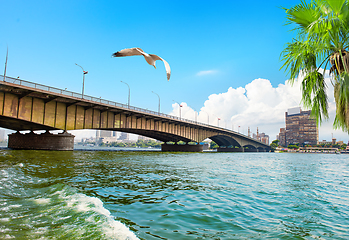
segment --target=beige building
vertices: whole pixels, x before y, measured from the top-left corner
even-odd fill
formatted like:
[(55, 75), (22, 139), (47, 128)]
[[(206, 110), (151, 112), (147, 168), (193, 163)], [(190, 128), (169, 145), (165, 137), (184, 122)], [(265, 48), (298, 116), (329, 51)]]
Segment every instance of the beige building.
[(269, 145), (269, 135), (267, 135), (264, 133), (259, 133), (258, 128), (257, 129), (257, 134), (254, 134), (253, 132), (252, 137), (253, 138), (262, 142)]
[(292, 144), (296, 144), (305, 145), (303, 144), (316, 145), (318, 142), (318, 130), (316, 122), (310, 115), (312, 111), (302, 111), (300, 107), (292, 108), (287, 111), (285, 115), (286, 128), (280, 128), (279, 140), (281, 145), (286, 146)]

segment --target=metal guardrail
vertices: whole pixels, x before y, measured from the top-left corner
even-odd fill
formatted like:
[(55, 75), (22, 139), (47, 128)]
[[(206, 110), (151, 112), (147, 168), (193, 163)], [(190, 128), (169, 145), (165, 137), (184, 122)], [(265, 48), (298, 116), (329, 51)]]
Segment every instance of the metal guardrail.
[(250, 139), (250, 140), (259, 142), (265, 144), (257, 140), (252, 138), (228, 129), (223, 128), (214, 126), (207, 124), (191, 120), (181, 118), (166, 114), (153, 111), (132, 106), (128, 106), (128, 105), (107, 100), (100, 98), (92, 97), (84, 94), (84, 95), (66, 90), (61, 89), (40, 84), (31, 82), (17, 78), (9, 77), (7, 75), (5, 79), (3, 75), (0, 75), (0, 81), (5, 82), (11, 83), (27, 87), (29, 87), (54, 93), (63, 95), (82, 99), (92, 101), (92, 102), (105, 104), (111, 106), (119, 107), (140, 112), (155, 115), (172, 119), (193, 124), (198, 125), (219, 129), (225, 131), (232, 132), (237, 135)]

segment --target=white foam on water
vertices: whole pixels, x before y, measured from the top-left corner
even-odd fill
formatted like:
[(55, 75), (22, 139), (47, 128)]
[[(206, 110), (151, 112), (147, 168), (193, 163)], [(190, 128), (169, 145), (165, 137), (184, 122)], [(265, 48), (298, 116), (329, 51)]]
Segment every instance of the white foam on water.
[(5, 234), (5, 239), (15, 239), (15, 237), (8, 234), (6, 236)]
[[(67, 207), (72, 208), (76, 211), (81, 212), (88, 212), (93, 211), (91, 212), (97, 213), (106, 217), (106, 220), (101, 222), (101, 227), (104, 234), (106, 235), (107, 239), (130, 240), (139, 240), (135, 234), (126, 226), (122, 223), (113, 219), (113, 217), (110, 212), (110, 211), (103, 207), (103, 203), (101, 200), (95, 197), (90, 197), (80, 193), (76, 193), (72, 195), (62, 195), (60, 197), (64, 198), (67, 204)], [(95, 216), (91, 215), (84, 220), (90, 222), (95, 222)], [(60, 191), (61, 194), (64, 192)]]
[(14, 208), (18, 208), (22, 206), (23, 205), (16, 204), (14, 204), (9, 207)]
[(33, 200), (38, 204), (46, 204), (50, 203), (50, 199), (48, 198), (41, 198)]
[[(43, 180), (23, 173), (21, 168), (10, 168), (5, 170), (1, 169), (0, 172), (1, 192), (5, 195), (7, 200), (4, 202), (0, 202), (0, 211), (4, 213), (12, 212), (21, 217), (16, 219), (26, 225), (31, 225), (36, 227), (31, 230), (15, 231), (11, 233), (16, 227), (9, 225), (11, 218), (8, 214), (0, 214), (0, 238), (5, 239), (16, 238), (16, 234), (28, 234), (36, 239), (53, 239), (61, 234), (68, 235), (74, 237), (79, 236), (79, 231), (82, 234), (91, 234), (91, 236), (96, 236), (100, 233), (100, 239), (131, 240), (139, 240), (135, 234), (125, 225), (119, 221), (115, 220), (109, 211), (103, 206), (103, 202), (99, 199), (95, 197), (90, 197), (84, 194), (79, 193), (77, 189), (59, 184), (48, 187), (40, 188), (31, 188), (31, 184), (37, 184), (42, 182)], [(23, 212), (20, 216), (20, 212), (28, 208), (29, 212)], [(33, 203), (38, 207), (31, 207)], [(16, 166), (22, 167), (22, 163)], [(48, 224), (43, 227), (42, 224)], [(57, 234), (56, 236), (51, 234)]]

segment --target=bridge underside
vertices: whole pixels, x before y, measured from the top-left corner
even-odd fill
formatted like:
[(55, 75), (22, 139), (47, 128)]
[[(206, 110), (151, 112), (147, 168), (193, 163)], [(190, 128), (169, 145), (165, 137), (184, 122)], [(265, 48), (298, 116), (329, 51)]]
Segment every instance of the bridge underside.
[(222, 135), (217, 135), (215, 136), (209, 137), (210, 139), (216, 143), (221, 147), (242, 147), (241, 144), (238, 143), (238, 141), (231, 137)]
[(30, 130), (34, 131), (41, 130), (61, 130), (58, 128), (56, 128), (49, 126), (37, 123), (24, 120), (10, 117), (0, 115), (0, 126), (3, 128), (9, 129), (17, 131)]

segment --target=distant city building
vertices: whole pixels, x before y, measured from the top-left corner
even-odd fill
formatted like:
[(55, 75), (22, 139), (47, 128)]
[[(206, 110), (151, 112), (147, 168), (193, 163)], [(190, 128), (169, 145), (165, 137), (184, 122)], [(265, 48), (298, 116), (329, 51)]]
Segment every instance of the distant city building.
[(300, 107), (292, 108), (285, 112), (285, 116), (286, 128), (280, 128), (279, 140), (281, 145), (286, 146), (292, 144), (296, 144), (305, 145), (303, 144), (316, 145), (318, 142), (318, 129), (315, 121), (310, 115), (312, 111), (302, 111)]
[(345, 143), (342, 141), (336, 141), (335, 137), (334, 139), (333, 137), (332, 141), (329, 141), (323, 140), (320, 142), (319, 143), (319, 144), (324, 145), (334, 145), (339, 144), (337, 145), (342, 145)]
[(102, 130), (97, 130), (96, 133), (96, 140), (97, 144), (103, 143), (107, 143), (116, 142), (117, 140), (117, 133), (116, 131)]
[(6, 140), (5, 135), (5, 130), (4, 129), (0, 129), (0, 141), (2, 141)]
[(257, 127), (257, 132), (255, 135), (253, 132), (252, 137), (252, 138), (262, 142), (269, 145), (269, 135), (267, 135), (264, 133), (259, 133), (258, 129)]
[(111, 137), (116, 136), (116, 132), (107, 130), (97, 130), (96, 132), (96, 136), (97, 140), (98, 138)]
[(104, 143), (108, 143), (117, 142), (117, 138), (112, 136), (113, 137), (103, 137), (98, 139), (97, 143), (99, 144), (103, 142)]
[(280, 128), (280, 132), (277, 139), (279, 140), (279, 145), (284, 146), (286, 146), (286, 128)]
[(125, 141), (129, 140), (129, 134), (124, 132), (121, 132), (120, 136), (119, 136), (118, 140), (127, 140)]
[(264, 134), (265, 133), (260, 133), (264, 135), (262, 136), (260, 136), (260, 141), (264, 143), (269, 145), (269, 136)]
[(209, 150), (210, 148), (210, 143), (208, 142), (201, 142), (203, 143), (199, 143), (203, 145), (203, 150)]
[[(87, 142), (95, 142), (96, 140), (96, 138), (92, 137), (88, 137), (90, 138), (82, 138), (80, 142), (86, 143)], [(78, 141), (77, 139), (76, 141)]]

